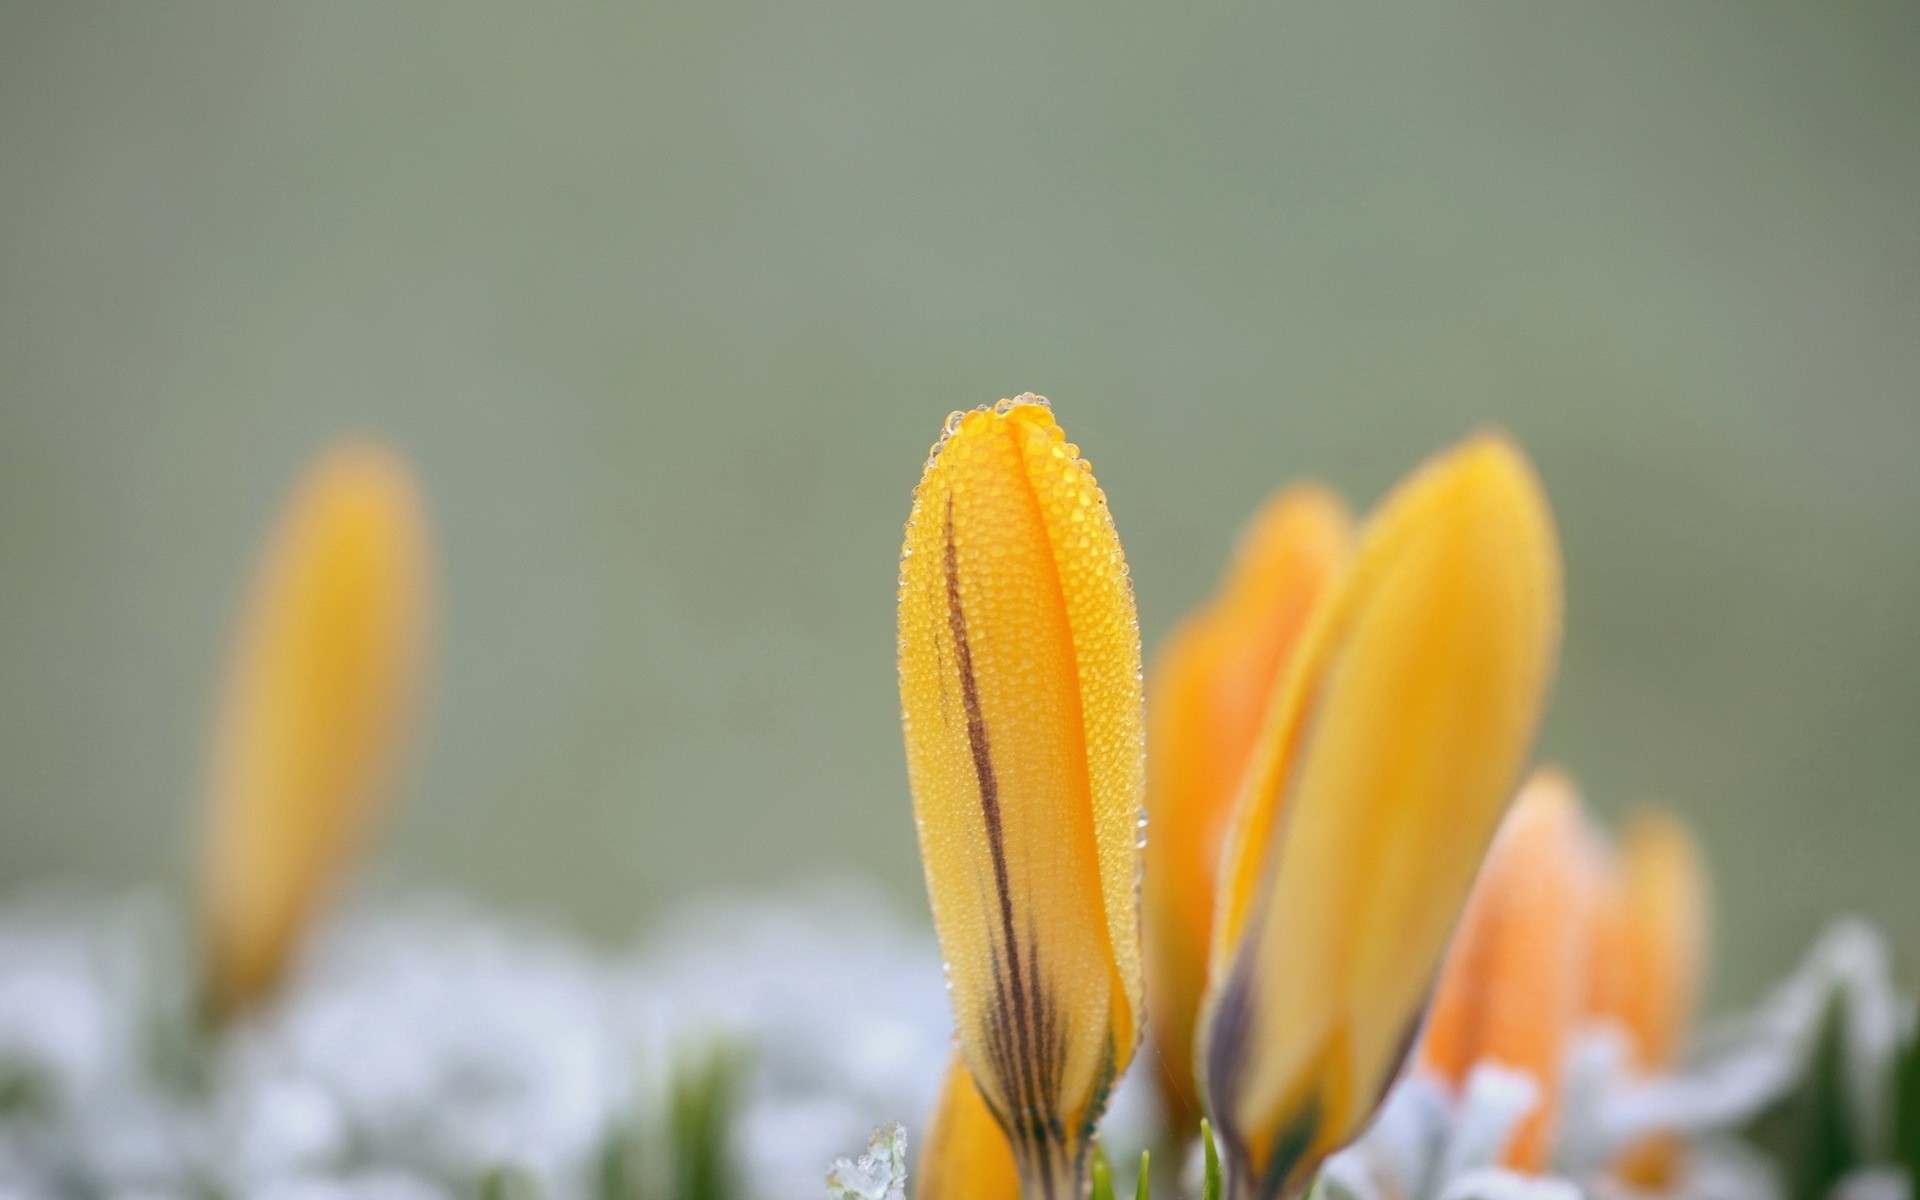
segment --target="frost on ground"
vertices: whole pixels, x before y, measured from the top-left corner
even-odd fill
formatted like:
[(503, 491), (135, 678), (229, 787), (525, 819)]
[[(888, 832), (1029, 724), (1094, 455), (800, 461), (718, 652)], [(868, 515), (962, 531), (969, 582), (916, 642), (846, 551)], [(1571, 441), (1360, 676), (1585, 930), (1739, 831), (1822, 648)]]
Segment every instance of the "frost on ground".
[[(891, 920), (874, 901), (846, 895), (800, 902), (708, 906), (625, 953), (600, 953), (555, 930), (443, 898), (392, 898), (344, 917), (320, 941), (282, 1003), (212, 1043), (189, 1020), (184, 933), (152, 905), (41, 901), (0, 910), (0, 1200), (470, 1200), (495, 1172), (514, 1172), (553, 1200), (651, 1200), (660, 1191), (612, 1184), (654, 1164), (688, 1064), (721, 1048), (743, 1066), (724, 1159), (741, 1200), (820, 1196), (825, 1164), (863, 1144), (879, 1120), (916, 1127), (930, 1109), (951, 1044), (947, 999), (932, 936)], [(1887, 1171), (1893, 1061), (1910, 1037), (1914, 1014), (1889, 983), (1884, 948), (1869, 928), (1839, 924), (1768, 1001), (1707, 1031), (1684, 1071), (1653, 1081), (1634, 1077), (1604, 1030), (1580, 1042), (1569, 1065), (1555, 1165), (1565, 1177), (1596, 1183), (1596, 1168), (1649, 1130), (1680, 1129), (1697, 1140), (1680, 1196), (1690, 1200), (1761, 1200), (1781, 1193), (1765, 1162), (1724, 1136), (1799, 1084), (1833, 1012), (1840, 1014), (1835, 1059), (1862, 1165), (1834, 1189), (1848, 1200), (1899, 1196)], [(1322, 1200), (1563, 1200), (1566, 1188), (1500, 1171), (1501, 1148), (1534, 1101), (1525, 1080), (1485, 1070), (1456, 1098), (1415, 1077), (1402, 1081), (1363, 1138), (1328, 1164)], [(887, 1126), (863, 1157), (835, 1162), (829, 1191), (843, 1200), (902, 1200), (908, 1163), (899, 1127)], [(1150, 1139), (1155, 1124), (1147, 1070), (1125, 1080), (1101, 1132), (1122, 1161)]]
[(818, 1195), (823, 1162), (863, 1138), (880, 1116), (917, 1120), (930, 1104), (949, 1045), (950, 1020), (933, 940), (887, 919), (872, 901), (846, 896), (803, 903), (716, 905), (680, 921), (628, 954), (597, 954), (558, 932), (444, 899), (408, 897), (348, 916), (326, 935), (282, 1003), (211, 1048), (193, 1031), (181, 971), (187, 939), (151, 906), (43, 902), (0, 913), (0, 1196), (202, 1200), (209, 1195), (297, 1200), (413, 1200), (472, 1195), (478, 1180), (501, 1167), (523, 1172), (559, 1200), (598, 1198), (610, 1138), (660, 1119), (674, 1068), (719, 1044), (737, 1049), (747, 1063), (732, 1156), (746, 1197)]

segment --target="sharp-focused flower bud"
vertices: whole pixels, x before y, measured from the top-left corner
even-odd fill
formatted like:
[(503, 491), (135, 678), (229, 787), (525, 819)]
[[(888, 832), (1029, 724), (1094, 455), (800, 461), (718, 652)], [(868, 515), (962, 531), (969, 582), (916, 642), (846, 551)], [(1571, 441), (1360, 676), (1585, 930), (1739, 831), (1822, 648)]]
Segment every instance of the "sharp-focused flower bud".
[(327, 901), (388, 793), (418, 689), (428, 622), (428, 544), (423, 509), (410, 469), (393, 451), (376, 444), (353, 441), (330, 449), (310, 468), (279, 520), (255, 577), (233, 651), (213, 748), (203, 887), (203, 1000), (211, 1017), (222, 1020), (259, 1003), (279, 985), (304, 932)]
[(1588, 876), (1589, 834), (1572, 782), (1557, 772), (1542, 769), (1527, 782), (1497, 834), (1445, 958), (1419, 1052), (1420, 1068), (1458, 1090), (1477, 1066), (1490, 1063), (1525, 1075), (1537, 1088), (1536, 1105), (1505, 1147), (1504, 1164), (1522, 1172), (1540, 1173), (1549, 1163), (1565, 1054), (1584, 999), (1588, 923), (1592, 890)]
[(1020, 1180), (1005, 1133), (985, 1103), (964, 1061), (957, 1054), (949, 1065), (936, 1108), (926, 1134), (913, 1181), (915, 1200), (1020, 1200)]
[[(1665, 1071), (1676, 1064), (1691, 1026), (1708, 942), (1709, 903), (1703, 868), (1691, 836), (1683, 823), (1667, 812), (1641, 811), (1629, 818), (1621, 837), (1615, 874), (1603, 883), (1594, 929), (1594, 969), (1588, 992), (1589, 1016), (1613, 1023), (1625, 1038), (1633, 1068), (1648, 1075)], [(1631, 1148), (1614, 1167), (1623, 1180), (1645, 1190), (1664, 1190), (1675, 1177), (1683, 1147), (1677, 1137), (1655, 1136)]]
[(1148, 828), (1143, 881), (1149, 1012), (1161, 1063), (1159, 1082), (1174, 1127), (1190, 1131), (1200, 1115), (1193, 1082), (1193, 1038), (1206, 982), (1220, 850), (1244, 770), (1283, 669), (1313, 608), (1334, 580), (1350, 541), (1350, 517), (1338, 497), (1316, 485), (1295, 485), (1273, 495), (1244, 533), (1219, 593), (1174, 633), (1150, 673), (1148, 712)]
[(984, 1099), (1007, 1133), (1028, 1200), (1075, 1200), (1084, 1180), (1088, 1138), (1138, 1040), (1143, 992), (1137, 889), (1143, 776), (1140, 659), (1131, 586), (1104, 496), (1043, 402), (1025, 396), (951, 419), (916, 491), (903, 551), (899, 600), (899, 666), (907, 756), (924, 871), (950, 983), (959, 1045)]
[(1561, 604), (1557, 545), (1544, 495), (1520, 451), (1503, 438), (1482, 435), (1439, 457), (1394, 490), (1366, 526), (1348, 572), (1309, 624), (1256, 749), (1223, 858), (1210, 990), (1203, 1011), (1201, 1063), (1208, 1106), (1226, 1144), (1235, 1196), (1264, 1199), (1299, 1195), (1324, 1157), (1350, 1140), (1373, 1111), (1411, 1046), (1442, 953), (1496, 827), (1512, 796), (1543, 704), (1557, 649)]

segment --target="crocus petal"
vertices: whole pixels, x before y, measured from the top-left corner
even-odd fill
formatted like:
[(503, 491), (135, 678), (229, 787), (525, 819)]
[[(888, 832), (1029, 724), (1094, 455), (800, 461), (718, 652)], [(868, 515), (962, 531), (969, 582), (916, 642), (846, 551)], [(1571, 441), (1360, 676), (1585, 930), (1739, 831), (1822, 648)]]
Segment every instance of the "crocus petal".
[[(1617, 876), (1603, 893), (1602, 910), (1595, 922), (1597, 948), (1609, 957), (1596, 960), (1597, 983), (1590, 990), (1592, 1016), (1614, 1022), (1625, 1034), (1635, 1068), (1650, 1075), (1674, 1066), (1692, 1022), (1708, 939), (1709, 901), (1701, 860), (1686, 826), (1667, 812), (1641, 811), (1630, 818), (1622, 832)], [(1655, 1135), (1629, 1149), (1614, 1168), (1620, 1178), (1642, 1189), (1660, 1190), (1674, 1180), (1683, 1148), (1679, 1138)]]
[(1436, 967), (1491, 837), (1511, 797), (1543, 703), (1558, 646), (1561, 572), (1545, 496), (1520, 452), (1505, 439), (1488, 434), (1442, 455), (1396, 489), (1368, 524), (1350, 570), (1309, 626), (1255, 754), (1223, 860), (1211, 987), (1203, 1018), (1202, 1064), (1210, 1110), (1226, 1138), (1239, 1196), (1286, 1197), (1301, 1192), (1320, 1160), (1350, 1139), (1378, 1102), (1411, 1043)]
[(311, 467), (284, 512), (258, 570), (233, 652), (214, 746), (204, 880), (204, 999), (216, 1020), (256, 1004), (277, 986), (306, 927), (324, 904), (388, 792), (418, 684), (428, 621), (428, 551), (423, 509), (412, 475), (398, 455), (377, 444), (354, 442), (332, 448)]
[(1023, 397), (951, 419), (915, 494), (901, 566), (898, 652), (908, 764), (927, 886), (950, 980), (959, 1045), (985, 1099), (1008, 1133), (1029, 1200), (1077, 1196), (1089, 1134), (1138, 1039), (1142, 993), (1137, 886), (1143, 776), (1140, 659), (1131, 586), (1103, 494), (1043, 403)]
[(1219, 594), (1179, 628), (1159, 655), (1150, 677), (1148, 716), (1148, 836), (1143, 879), (1149, 1010), (1160, 1060), (1162, 1094), (1177, 1128), (1192, 1128), (1200, 1113), (1193, 1085), (1193, 1038), (1206, 981), (1220, 850), (1238, 786), (1281, 673), (1315, 604), (1332, 584), (1350, 542), (1350, 519), (1342, 501), (1322, 487), (1305, 483), (1282, 489), (1269, 500), (1243, 535)]
[(1619, 952), (1614, 1008), (1607, 1012), (1627, 1030), (1639, 1067), (1656, 1071), (1674, 1065), (1691, 1024), (1707, 942), (1708, 900), (1700, 858), (1686, 826), (1671, 814), (1642, 809), (1629, 817), (1620, 841)]
[(941, 1094), (926, 1135), (913, 1180), (913, 1194), (916, 1200), (1020, 1200), (1020, 1180), (1005, 1133), (987, 1106), (963, 1060), (956, 1054), (948, 1068)]
[(1543, 769), (1529, 780), (1500, 828), (1447, 953), (1421, 1043), (1420, 1067), (1460, 1089), (1476, 1066), (1490, 1063), (1521, 1073), (1534, 1083), (1539, 1100), (1507, 1144), (1503, 1165), (1534, 1174), (1546, 1169), (1551, 1148), (1565, 1054), (1584, 996), (1590, 887), (1586, 872), (1589, 834), (1573, 784), (1558, 772)]

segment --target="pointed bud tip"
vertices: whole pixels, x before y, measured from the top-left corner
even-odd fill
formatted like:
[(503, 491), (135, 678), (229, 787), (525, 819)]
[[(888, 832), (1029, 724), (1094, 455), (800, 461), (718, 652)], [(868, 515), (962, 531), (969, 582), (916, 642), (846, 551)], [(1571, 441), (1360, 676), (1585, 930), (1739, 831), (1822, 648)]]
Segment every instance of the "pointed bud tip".
[(1537, 767), (1526, 781), (1516, 799), (1516, 808), (1525, 808), (1555, 820), (1584, 820), (1584, 808), (1579, 791), (1572, 777), (1563, 768), (1550, 764)]
[(1051, 431), (1056, 441), (1065, 438), (1053, 416), (1050, 403), (1046, 397), (1027, 392), (970, 410), (956, 410), (950, 413), (926, 460), (925, 469), (929, 471), (948, 449), (968, 445), (985, 437), (1005, 423), (1017, 423)]
[(1487, 430), (1472, 435), (1433, 459), (1430, 469), (1447, 477), (1466, 494), (1537, 509), (1544, 515), (1548, 507), (1543, 486), (1530, 458), (1518, 443), (1501, 430)]

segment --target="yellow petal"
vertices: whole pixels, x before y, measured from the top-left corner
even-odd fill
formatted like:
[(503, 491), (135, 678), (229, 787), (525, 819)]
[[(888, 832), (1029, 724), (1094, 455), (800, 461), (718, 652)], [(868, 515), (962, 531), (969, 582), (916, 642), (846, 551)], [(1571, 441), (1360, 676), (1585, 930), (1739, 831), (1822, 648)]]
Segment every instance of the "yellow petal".
[(1161, 1062), (1160, 1084), (1173, 1122), (1177, 1128), (1192, 1128), (1199, 1115), (1193, 1084), (1192, 1041), (1206, 979), (1220, 849), (1240, 779), (1282, 670), (1313, 607), (1334, 580), (1350, 541), (1350, 519), (1341, 500), (1322, 487), (1308, 484), (1284, 488), (1271, 497), (1246, 531), (1219, 594), (1178, 629), (1158, 656), (1148, 691), (1148, 819), (1143, 881), (1149, 1009)]
[(1498, 832), (1445, 958), (1418, 1056), (1423, 1070), (1459, 1087), (1476, 1066), (1491, 1063), (1529, 1076), (1539, 1088), (1539, 1101), (1507, 1146), (1504, 1162), (1515, 1170), (1536, 1174), (1547, 1167), (1558, 1109), (1562, 1065), (1584, 996), (1591, 887), (1587, 877), (1588, 829), (1571, 781), (1556, 771), (1541, 770), (1528, 781)]
[(1623, 983), (1616, 996), (1617, 1007), (1605, 1014), (1618, 1020), (1629, 1033), (1639, 1067), (1648, 1071), (1665, 1069), (1675, 1063), (1691, 1023), (1707, 946), (1709, 904), (1703, 869), (1691, 835), (1681, 821), (1666, 812), (1642, 810), (1629, 817), (1621, 836), (1620, 940), (1618, 969)]
[(1369, 522), (1346, 578), (1315, 617), (1288, 673), (1248, 774), (1223, 862), (1211, 988), (1203, 1019), (1205, 1091), (1229, 1152), (1238, 1196), (1285, 1197), (1299, 1193), (1323, 1157), (1351, 1138), (1376, 1105), (1408, 1048), (1445, 944), (1518, 777), (1542, 707), (1557, 647), (1561, 603), (1557, 546), (1544, 496), (1520, 452), (1502, 437), (1482, 435), (1439, 457), (1398, 487)]
[(960, 1047), (985, 1099), (1007, 1130), (1030, 1200), (1077, 1194), (1088, 1136), (1138, 1039), (1142, 991), (1138, 902), (1138, 831), (1143, 789), (1141, 689), (1137, 630), (1130, 584), (1103, 494), (1043, 403), (1024, 397), (951, 419), (915, 494), (899, 580), (899, 666), (908, 764), (927, 886), (948, 971)]
[(428, 615), (428, 550), (422, 507), (411, 473), (400, 457), (377, 443), (354, 442), (333, 447), (310, 468), (280, 519), (257, 573), (233, 652), (213, 750), (203, 898), (205, 953), (203, 991), (212, 1016), (220, 1019), (258, 1003), (277, 986), (304, 931), (325, 903), (388, 791), (417, 688)]
[(1006, 1136), (982, 1098), (965, 1062), (957, 1054), (949, 1064), (938, 1105), (929, 1126), (912, 1183), (915, 1200), (1020, 1200), (1019, 1178)]
[[(1709, 898), (1701, 860), (1685, 824), (1669, 813), (1645, 810), (1631, 816), (1622, 834), (1617, 873), (1604, 894), (1603, 908), (1595, 924), (1596, 978), (1589, 994), (1592, 1016), (1613, 1022), (1625, 1033), (1635, 1067), (1651, 1075), (1675, 1064), (1691, 1026), (1708, 942)], [(1664, 1190), (1676, 1176), (1684, 1144), (1676, 1137), (1655, 1135), (1630, 1148), (1613, 1169), (1620, 1178), (1645, 1191)]]

